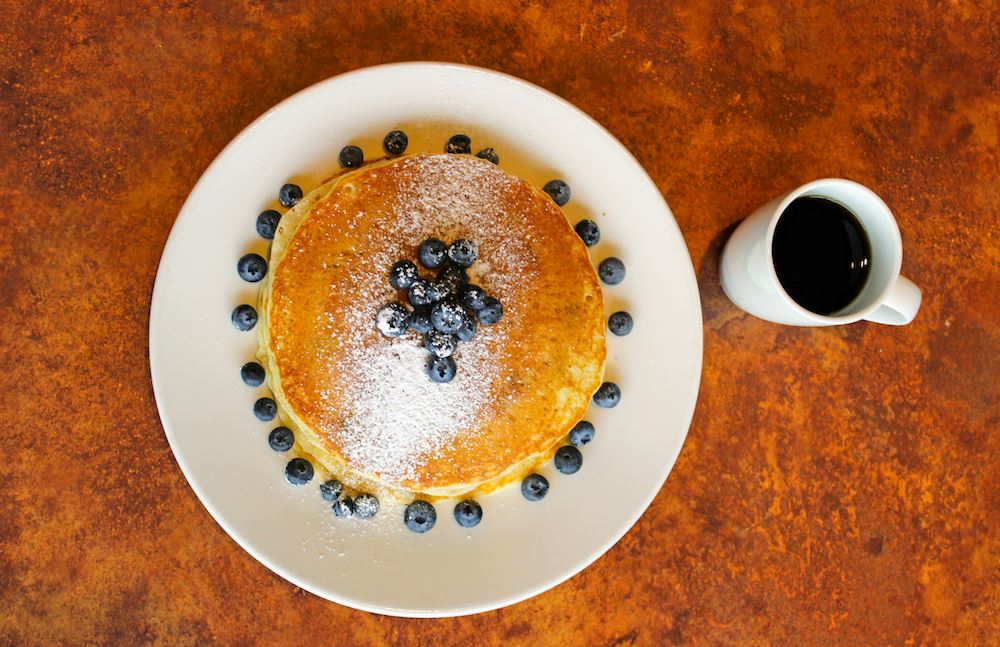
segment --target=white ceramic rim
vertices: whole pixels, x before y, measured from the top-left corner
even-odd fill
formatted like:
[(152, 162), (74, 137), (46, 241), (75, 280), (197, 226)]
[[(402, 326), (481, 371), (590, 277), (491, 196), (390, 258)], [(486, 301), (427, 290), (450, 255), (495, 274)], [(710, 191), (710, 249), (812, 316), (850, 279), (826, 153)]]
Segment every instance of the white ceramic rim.
[[(635, 524), (655, 498), (676, 462), (694, 414), (699, 389), (703, 358), (700, 299), (696, 298), (693, 305), (698, 322), (695, 370), (699, 379), (694, 382), (681, 441), (657, 477), (658, 485), (650, 490), (627, 522), (596, 550), (559, 576), (489, 604), (448, 611), (396, 609), (360, 602), (328, 590), (320, 590), (301, 580), (278, 563), (256, 550), (227, 519), (198, 481), (182, 457), (177, 438), (171, 429), (156, 374), (158, 297), (167, 281), (159, 271), (152, 292), (149, 341), (150, 365), (154, 394), (165, 434), (179, 467), (198, 498), (215, 520), (238, 545), (271, 570), (291, 583), (320, 597), (359, 610), (401, 617), (453, 617), (490, 611), (525, 600), (557, 586), (583, 570), (615, 545)], [(302, 90), (273, 107), (240, 132), (215, 158), (199, 179), (178, 215), (180, 221), (191, 199), (217, 165), (221, 165), (226, 155), (263, 122), (288, 105), (334, 81), (396, 68), (444, 68), (488, 74), (522, 86), (572, 111), (590, 128), (598, 130), (635, 164), (635, 168), (649, 188), (656, 194), (671, 227), (683, 242), (683, 236), (670, 210), (655, 184), (630, 152), (600, 124), (565, 100), (524, 80), (491, 70), (449, 63), (415, 61), (375, 66), (352, 71), (320, 82)], [(162, 258), (167, 258), (178, 244), (173, 228), (164, 247)], [(690, 278), (697, 296), (697, 281), (689, 258)]]

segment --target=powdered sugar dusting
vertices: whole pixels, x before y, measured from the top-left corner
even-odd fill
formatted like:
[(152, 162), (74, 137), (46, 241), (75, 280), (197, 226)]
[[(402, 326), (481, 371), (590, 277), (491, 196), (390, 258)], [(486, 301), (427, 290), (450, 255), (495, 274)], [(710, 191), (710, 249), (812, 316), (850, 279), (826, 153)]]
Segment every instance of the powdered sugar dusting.
[(353, 415), (341, 435), (349, 459), (356, 464), (378, 471), (382, 477), (393, 480), (417, 477), (415, 471), (422, 459), (449, 448), (458, 433), (474, 428), (481, 408), (490, 401), (490, 386), (482, 369), (485, 358), (469, 345), (462, 352), (456, 377), (448, 384), (437, 384), (428, 379), (426, 369), (428, 354), (412, 339), (402, 339), (366, 348), (359, 353), (359, 364), (366, 369), (358, 374), (357, 392), (364, 394), (353, 408)]
[[(532, 281), (536, 233), (529, 221), (500, 211), (510, 207), (509, 192), (515, 180), (490, 164), (462, 156), (437, 155), (402, 159), (388, 167), (376, 169), (357, 179), (356, 190), (369, 213), (344, 209), (335, 225), (356, 234), (355, 248), (364, 252), (350, 255), (351, 273), (335, 273), (330, 293), (352, 293), (348, 307), (332, 313), (329, 308), (317, 310), (316, 329), (331, 334), (313, 353), (328, 368), (330, 379), (319, 389), (323, 397), (345, 403), (343, 419), (319, 421), (320, 426), (336, 430), (343, 454), (355, 468), (394, 484), (427, 479), (426, 466), (430, 459), (444, 460), (461, 440), (477, 432), (496, 380), (511, 380), (508, 367), (519, 350), (507, 334), (517, 322), (517, 306), (506, 298)], [(413, 331), (391, 340), (374, 331), (375, 312), (385, 303), (405, 300), (405, 295), (391, 288), (386, 277), (393, 263), (403, 257), (415, 261), (418, 242), (432, 235), (447, 242), (463, 236), (478, 244), (480, 258), (469, 271), (471, 279), (504, 303), (505, 319), (495, 326), (481, 326), (474, 340), (459, 345), (456, 377), (446, 385), (432, 382), (426, 374), (428, 355), (422, 346), (422, 337)], [(396, 181), (383, 184), (380, 176), (392, 173)], [(293, 243), (287, 253), (305, 252)], [(381, 202), (378, 191), (392, 187)], [(508, 231), (511, 222), (517, 222), (518, 231)], [(321, 270), (328, 268), (328, 260), (322, 260)], [(421, 267), (423, 276), (432, 274)]]

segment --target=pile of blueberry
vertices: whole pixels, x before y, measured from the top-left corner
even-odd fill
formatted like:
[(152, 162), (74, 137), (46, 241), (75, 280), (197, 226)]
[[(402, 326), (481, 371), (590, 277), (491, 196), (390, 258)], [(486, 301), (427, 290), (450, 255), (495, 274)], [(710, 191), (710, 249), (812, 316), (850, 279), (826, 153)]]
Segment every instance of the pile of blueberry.
[(400, 337), (410, 329), (424, 335), (424, 346), (431, 353), (426, 367), (429, 378), (436, 383), (447, 383), (455, 377), (457, 366), (453, 356), (459, 343), (471, 341), (476, 335), (478, 324), (492, 325), (501, 321), (503, 310), (501, 302), (478, 286), (468, 282), (467, 270), (477, 258), (478, 250), (474, 242), (460, 238), (448, 245), (436, 238), (428, 238), (418, 246), (418, 261), (424, 268), (438, 271), (435, 277), (421, 277), (417, 265), (408, 260), (398, 260), (388, 273), (389, 283), (398, 290), (406, 292), (406, 299), (411, 309), (401, 302), (387, 303), (378, 310), (375, 317), (376, 328), (386, 337)]

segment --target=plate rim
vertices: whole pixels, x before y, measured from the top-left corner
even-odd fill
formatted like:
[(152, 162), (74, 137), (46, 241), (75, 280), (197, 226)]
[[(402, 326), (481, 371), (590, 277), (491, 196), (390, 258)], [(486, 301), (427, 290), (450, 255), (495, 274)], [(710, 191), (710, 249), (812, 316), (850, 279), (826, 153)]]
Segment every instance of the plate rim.
[[(662, 489), (674, 467), (686, 441), (697, 406), (704, 366), (704, 322), (697, 277), (686, 240), (673, 213), (659, 188), (636, 158), (610, 131), (588, 114), (565, 99), (529, 81), (492, 69), (457, 63), (434, 61), (407, 61), (381, 64), (355, 69), (323, 79), (296, 92), (265, 111), (228, 142), (205, 168), (189, 192), (175, 218), (161, 252), (150, 300), (148, 350), (150, 377), (158, 416), (174, 460), (198, 499), (214, 520), (236, 544), (264, 566), (291, 584), (323, 599), (357, 610), (386, 616), (414, 618), (438, 618), (459, 617), (492, 611), (519, 603), (556, 587), (582, 572), (613, 548), (636, 524)], [(250, 546), (213, 503), (189, 471), (189, 467), (178, 455), (178, 439), (168, 424), (160, 386), (156, 376), (157, 337), (160, 296), (167, 280), (161, 270), (166, 258), (178, 243), (177, 225), (184, 216), (194, 195), (231, 148), (235, 147), (270, 117), (307, 94), (319, 91), (323, 87), (352, 77), (402, 69), (457, 70), (498, 78), (522, 87), (573, 112), (591, 127), (599, 131), (633, 162), (643, 181), (652, 189), (668, 218), (668, 224), (682, 241), (688, 262), (684, 265), (689, 271), (695, 297), (693, 303), (697, 315), (695, 369), (697, 377), (687, 398), (690, 402), (681, 440), (669, 461), (665, 461), (657, 477), (659, 483), (641, 502), (636, 513), (593, 552), (566, 573), (492, 603), (445, 611), (400, 609), (374, 605), (344, 597), (328, 589), (321, 590), (301, 581), (277, 562), (269, 559)]]

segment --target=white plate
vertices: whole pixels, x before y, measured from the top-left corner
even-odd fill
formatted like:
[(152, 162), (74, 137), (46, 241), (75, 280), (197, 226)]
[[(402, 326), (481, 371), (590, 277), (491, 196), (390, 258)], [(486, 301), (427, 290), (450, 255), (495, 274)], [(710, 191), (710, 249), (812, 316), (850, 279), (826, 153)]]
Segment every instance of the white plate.
[[(198, 497), (226, 532), (262, 563), (296, 585), (332, 601), (360, 609), (399, 616), (453, 616), (498, 608), (531, 597), (569, 578), (606, 552), (638, 519), (663, 484), (681, 448), (695, 407), (702, 361), (701, 311), (695, 276), (682, 235), (655, 185), (625, 148), (592, 119), (558, 97), (518, 79), (485, 70), (448, 64), (408, 63), (363, 69), (319, 83), (280, 103), (234, 139), (204, 173), (181, 210), (164, 250), (153, 294), (150, 325), (150, 361), (154, 390), (164, 428), (176, 459)], [(484, 522), (469, 531), (453, 521), (451, 506), (438, 504), (438, 523), (428, 534), (416, 535), (402, 527), (402, 507), (388, 503), (371, 522), (335, 519), (318, 494), (316, 480), (301, 489), (288, 486), (282, 472), (288, 457), (271, 451), (265, 438), (274, 424), (257, 421), (251, 404), (267, 391), (243, 385), (238, 369), (256, 353), (256, 334), (238, 332), (229, 321), (232, 309), (240, 303), (256, 303), (257, 286), (238, 279), (235, 261), (250, 250), (266, 255), (267, 243), (255, 235), (256, 214), (275, 206), (277, 188), (292, 180), (308, 191), (337, 166), (337, 153), (345, 144), (360, 144), (370, 158), (381, 154), (381, 136), (397, 126), (410, 134), (409, 152), (440, 151), (449, 135), (462, 131), (473, 137), (474, 150), (492, 145), (502, 158), (501, 167), (539, 186), (557, 176), (569, 182), (574, 196), (565, 209), (573, 223), (587, 214), (600, 224), (603, 240), (590, 251), (595, 262), (614, 254), (626, 261), (627, 277), (623, 284), (605, 289), (607, 313), (623, 308), (634, 314), (635, 330), (623, 339), (608, 335), (608, 378), (622, 386), (622, 403), (611, 411), (592, 407), (587, 416), (598, 427), (595, 441), (583, 448), (584, 466), (576, 475), (561, 475), (547, 465), (542, 471), (552, 484), (547, 499), (527, 503), (515, 485), (483, 498)]]

